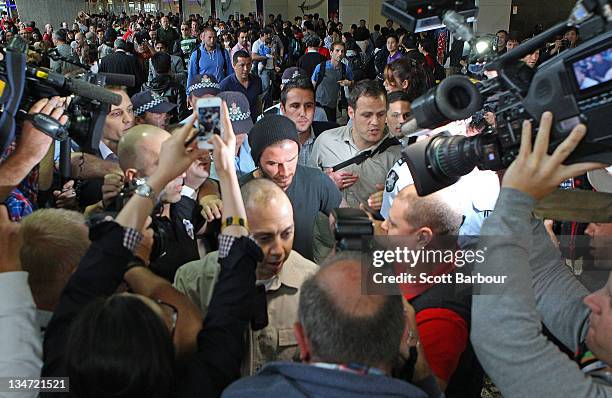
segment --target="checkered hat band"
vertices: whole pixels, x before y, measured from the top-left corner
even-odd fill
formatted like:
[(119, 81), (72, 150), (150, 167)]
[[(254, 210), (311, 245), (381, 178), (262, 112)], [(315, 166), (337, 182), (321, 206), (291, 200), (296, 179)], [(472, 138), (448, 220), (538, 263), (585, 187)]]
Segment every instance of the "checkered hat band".
[(251, 116), (250, 110), (244, 113), (240, 112), (235, 113), (231, 113), (231, 111), (230, 110), (229, 120), (233, 122), (245, 120), (249, 119)]
[(147, 111), (164, 102), (165, 102), (165, 98), (155, 98), (154, 100), (139, 107), (134, 111), (135, 116), (139, 116), (143, 114)]
[(193, 91), (197, 89), (208, 88), (212, 88), (219, 89), (220, 91), (220, 87), (218, 83), (214, 83), (214, 82), (209, 81), (207, 82), (200, 82), (192, 85), (188, 87), (187, 94), (188, 95), (190, 95)]

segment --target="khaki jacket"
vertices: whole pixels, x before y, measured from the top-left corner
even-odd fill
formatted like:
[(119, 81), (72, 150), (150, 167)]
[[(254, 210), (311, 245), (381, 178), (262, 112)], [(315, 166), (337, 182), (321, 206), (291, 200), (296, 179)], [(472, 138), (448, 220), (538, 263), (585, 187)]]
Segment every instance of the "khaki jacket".
[[(280, 272), (271, 282), (266, 292), (268, 315), (268, 326), (261, 330), (257, 331), (248, 330), (248, 337), (247, 354), (243, 362), (242, 371), (243, 376), (253, 375), (266, 363), (277, 360), (292, 360), (299, 357), (299, 351), (293, 331), (294, 324), (297, 320), (299, 297), (299, 288), (306, 279), (317, 272), (319, 267), (296, 252), (292, 250)], [(220, 270), (218, 259), (218, 252), (211, 252), (202, 259), (185, 264), (178, 269), (175, 276), (174, 286), (186, 295), (206, 314)]]

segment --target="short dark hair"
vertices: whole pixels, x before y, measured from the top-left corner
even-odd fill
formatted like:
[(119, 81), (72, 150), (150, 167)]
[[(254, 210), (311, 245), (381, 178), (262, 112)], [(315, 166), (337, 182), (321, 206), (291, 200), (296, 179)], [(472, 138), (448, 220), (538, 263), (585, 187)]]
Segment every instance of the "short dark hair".
[(66, 373), (70, 378), (70, 387), (75, 396), (101, 397), (105, 396), (124, 397), (143, 396), (159, 398), (170, 396), (174, 390), (174, 349), (169, 331), (160, 317), (146, 304), (136, 296), (115, 295), (108, 298), (98, 298), (86, 306), (78, 315), (70, 327), (63, 357)]
[(306, 76), (300, 75), (293, 78), (288, 81), (288, 82), (283, 85), (283, 89), (281, 92), (280, 101), (284, 107), (287, 100), (288, 92), (293, 89), (302, 89), (312, 91), (314, 96), (315, 90), (311, 80)]
[(239, 28), (236, 35), (238, 37), (240, 33), (244, 33), (248, 35), (248, 29), (245, 27), (241, 27), (243, 28)]
[(153, 67), (155, 71), (159, 74), (165, 74), (170, 73), (171, 65), (171, 57), (169, 54), (162, 52), (157, 52), (152, 56), (151, 61)]
[[(334, 363), (356, 363), (367, 366), (379, 366), (383, 364), (393, 364), (399, 352), (399, 346), (405, 327), (404, 309), (401, 296), (397, 295), (384, 296), (374, 312), (368, 315), (354, 316), (347, 309), (339, 307), (326, 288), (320, 286), (317, 274), (303, 283), (300, 289), (298, 316), (312, 349), (312, 353), (319, 361)], [(323, 267), (328, 267), (342, 261), (353, 261), (360, 265), (361, 257), (360, 253), (343, 252), (326, 261)]]
[(309, 20), (307, 21), (305, 21), (304, 24), (303, 23), (305, 29), (312, 31), (314, 31), (314, 27), (313, 23)]
[(251, 56), (247, 51), (243, 50), (239, 50), (235, 52), (232, 58), (232, 62), (234, 66), (238, 61), (238, 58), (251, 58)]
[(369, 79), (365, 79), (360, 81), (356, 83), (350, 93), (348, 101), (348, 106), (355, 110), (357, 107), (357, 102), (359, 98), (364, 97), (383, 97), (386, 102), (387, 98), (386, 91), (377, 81)]
[(516, 31), (513, 31), (509, 33), (507, 37), (507, 42), (512, 41), (516, 41), (520, 43), (522, 40), (522, 36), (520, 32)]
[(399, 39), (397, 35), (394, 33), (392, 33), (386, 36), (388, 37), (386, 39), (392, 38), (397, 42), (399, 43)]
[(319, 47), (321, 42), (320, 38), (318, 36), (314, 35), (311, 35), (307, 38), (306, 43), (307, 47)]
[(508, 33), (506, 30), (502, 29), (498, 31), (497, 30), (496, 35), (500, 33), (504, 33), (507, 37)]
[(380, 25), (379, 24), (375, 24), (374, 27), (374, 31), (380, 31), (381, 29)]
[(410, 99), (409, 95), (405, 92), (401, 91), (395, 91), (391, 93), (389, 93), (387, 98), (388, 104), (392, 104), (392, 103), (401, 101), (404, 102), (411, 102)]

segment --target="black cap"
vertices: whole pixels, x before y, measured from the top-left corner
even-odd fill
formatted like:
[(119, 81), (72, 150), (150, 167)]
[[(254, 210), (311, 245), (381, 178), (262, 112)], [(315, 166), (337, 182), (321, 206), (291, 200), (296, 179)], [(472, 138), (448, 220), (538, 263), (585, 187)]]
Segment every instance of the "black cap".
[(266, 148), (283, 140), (291, 140), (296, 142), (299, 148), (300, 144), (296, 127), (293, 121), (282, 115), (266, 115), (254, 125), (249, 134), (249, 144), (251, 148), (251, 155), (256, 165), (259, 165), (261, 155)]

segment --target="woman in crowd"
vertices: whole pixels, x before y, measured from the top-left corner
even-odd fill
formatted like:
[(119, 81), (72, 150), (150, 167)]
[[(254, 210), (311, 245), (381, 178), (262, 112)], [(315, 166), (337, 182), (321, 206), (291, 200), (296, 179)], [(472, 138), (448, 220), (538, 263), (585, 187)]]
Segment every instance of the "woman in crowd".
[(428, 89), (433, 86), (433, 77), (430, 71), (420, 65), (415, 60), (406, 58), (400, 58), (387, 65), (384, 70), (384, 86), (388, 93), (396, 91), (403, 91), (407, 93), (412, 101), (424, 93)]

